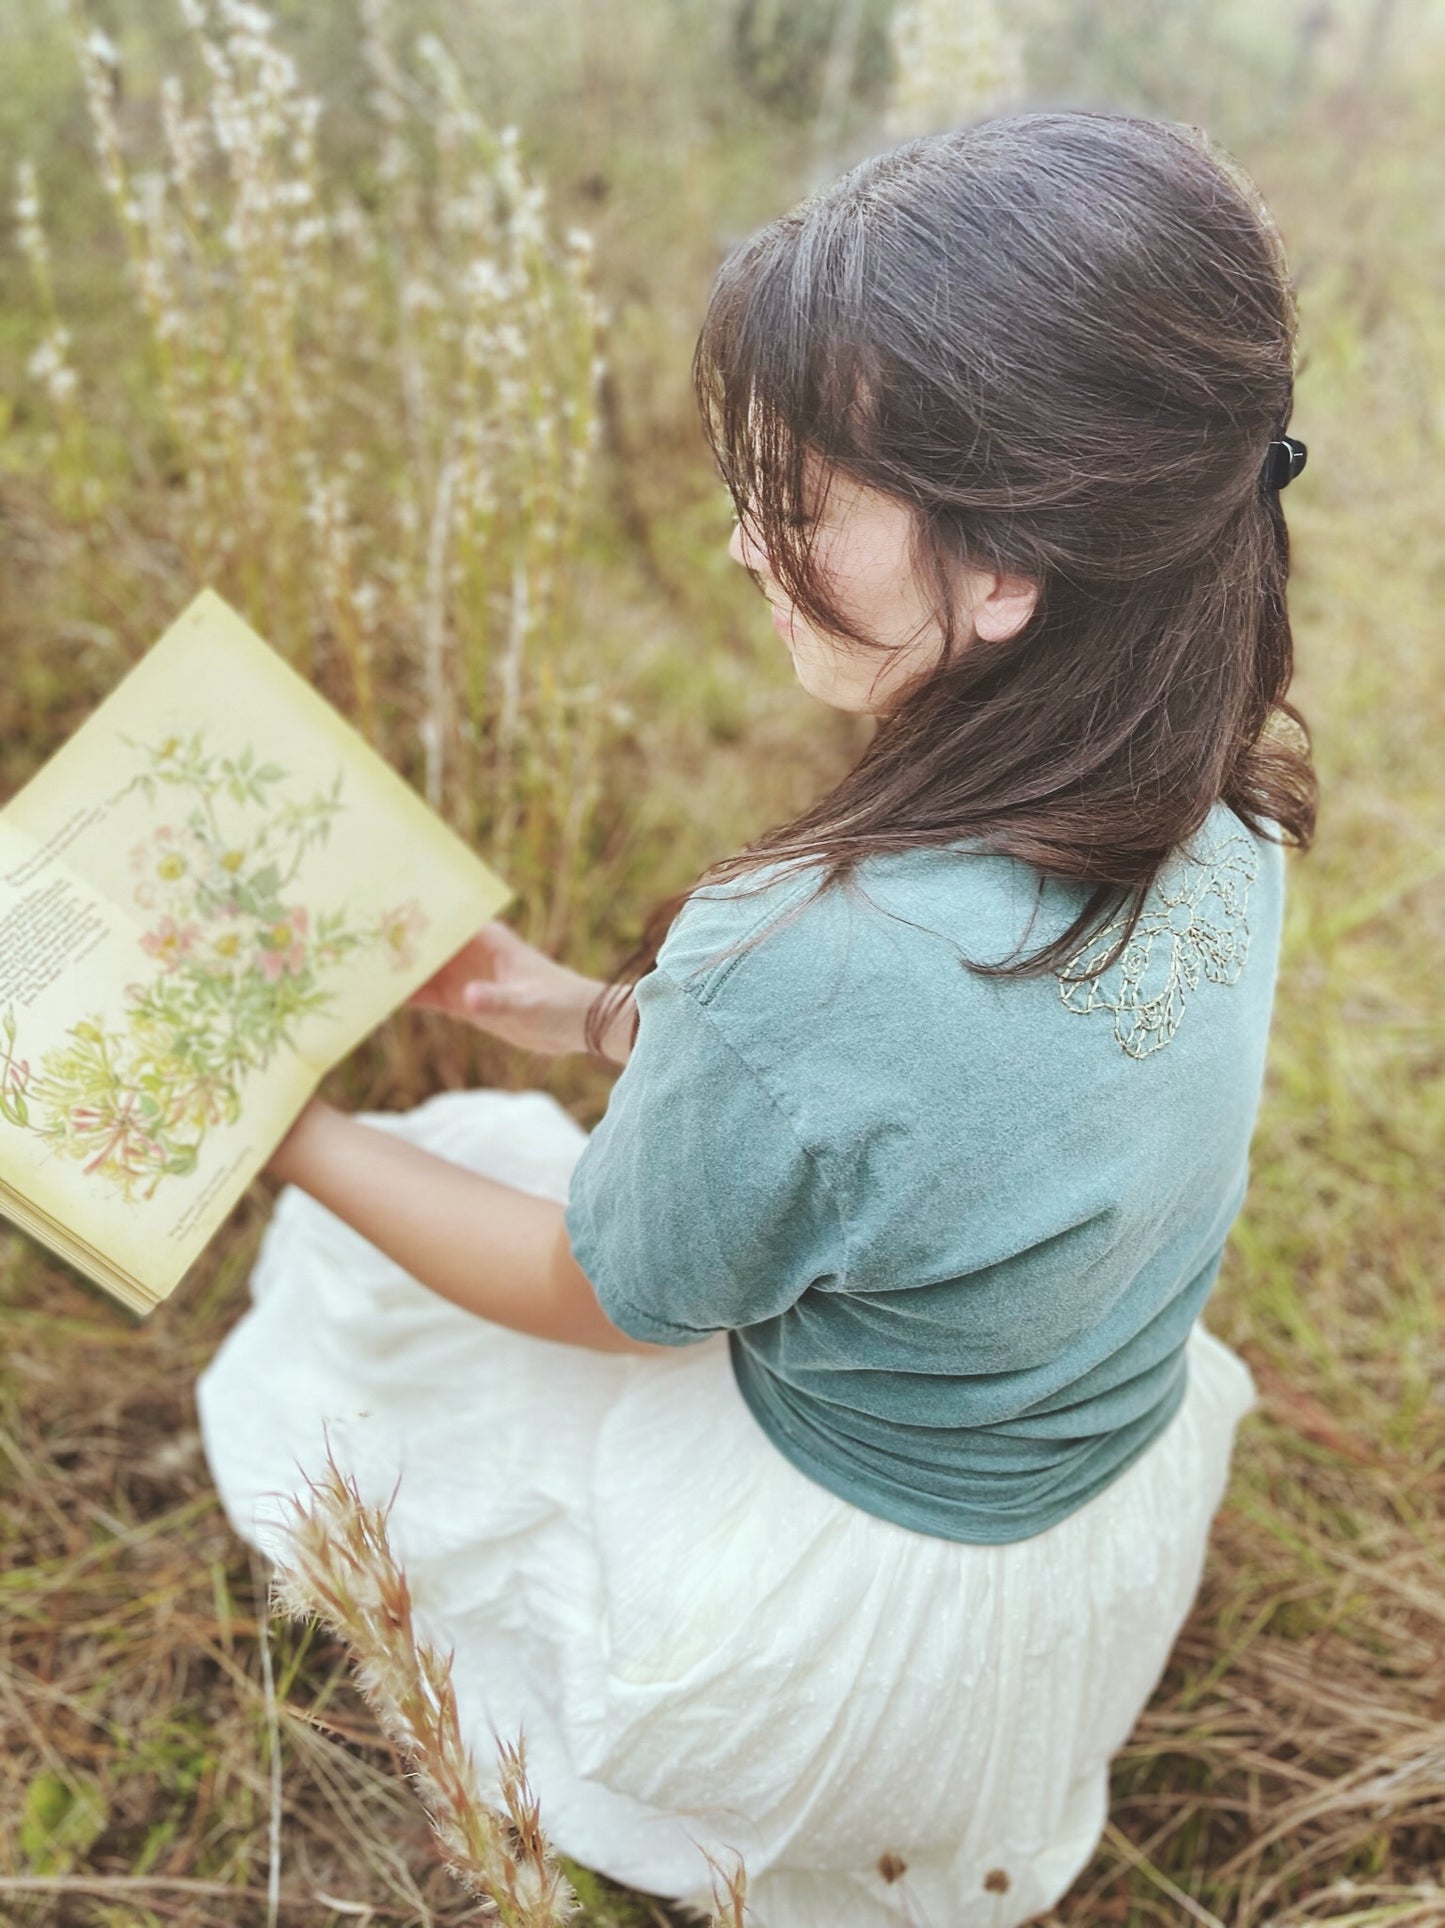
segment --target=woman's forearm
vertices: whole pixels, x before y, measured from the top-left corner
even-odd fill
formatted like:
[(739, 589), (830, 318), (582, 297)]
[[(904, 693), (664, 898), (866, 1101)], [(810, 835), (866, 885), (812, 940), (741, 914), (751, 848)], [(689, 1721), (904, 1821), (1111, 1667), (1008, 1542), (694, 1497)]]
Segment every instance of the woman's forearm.
[(655, 1352), (663, 1349), (632, 1339), (608, 1321), (587, 1278), (572, 1256), (561, 1205), (468, 1170), (392, 1133), (372, 1127), (314, 1098), (269, 1162), (271, 1174), (308, 1192), (426, 1287), (479, 1317), (532, 1335), (605, 1351)]

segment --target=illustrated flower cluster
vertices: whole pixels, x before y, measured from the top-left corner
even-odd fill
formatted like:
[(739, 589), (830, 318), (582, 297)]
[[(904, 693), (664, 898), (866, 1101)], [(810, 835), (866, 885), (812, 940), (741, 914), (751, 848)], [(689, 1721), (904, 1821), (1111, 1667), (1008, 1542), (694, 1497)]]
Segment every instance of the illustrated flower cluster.
[(326, 1010), (336, 996), (325, 980), (359, 953), (378, 954), (393, 971), (412, 966), (427, 919), (415, 897), (356, 921), (343, 908), (315, 914), (300, 900), (297, 880), (306, 852), (325, 842), (342, 804), (339, 772), (330, 790), (299, 801), (281, 800), (287, 771), (245, 749), (235, 758), (207, 751), (199, 732), (138, 748), (146, 765), (114, 801), (137, 790), (152, 804), (169, 788), (190, 802), (183, 820), (159, 822), (130, 852), (131, 900), (147, 915), (138, 948), (154, 967), (148, 978), (125, 986), (125, 1021), (115, 1026), (97, 1014), (71, 1026), (66, 1045), (46, 1052), (39, 1070), (15, 1056), (14, 1013), (5, 1016), (0, 1113), (8, 1123), (38, 1132), (65, 1153), (118, 1184), (126, 1197), (153, 1195), (162, 1178), (193, 1172), (207, 1130), (240, 1117), (243, 1085), (281, 1050), (294, 1050), (297, 1022)]

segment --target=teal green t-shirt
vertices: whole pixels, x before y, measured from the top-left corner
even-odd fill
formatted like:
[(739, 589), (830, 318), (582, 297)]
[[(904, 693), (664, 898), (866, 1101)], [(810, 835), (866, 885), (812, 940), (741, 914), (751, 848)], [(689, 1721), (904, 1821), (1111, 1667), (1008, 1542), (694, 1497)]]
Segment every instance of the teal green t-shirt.
[[(1185, 1391), (1185, 1342), (1211, 1287), (1246, 1186), (1248, 1151), (1262, 1080), (1282, 912), (1283, 855), (1221, 805), (1163, 872), (1124, 955), (1101, 971), (1118, 931), (1105, 931), (1055, 974), (998, 980), (971, 973), (959, 955), (995, 962), (1062, 932), (1083, 900), (1078, 888), (960, 845), (867, 858), (854, 884), (809, 901), (821, 871), (770, 866), (762, 895), (739, 895), (759, 877), (703, 887), (683, 906), (638, 993), (638, 1038), (573, 1174), (565, 1218), (575, 1256), (615, 1325), (644, 1341), (685, 1345), (726, 1329), (738, 1388), (766, 1435), (807, 1476), (862, 1508), (929, 1535), (980, 1543), (1030, 1538), (1074, 1511), (1138, 1459), (1177, 1410)], [(723, 959), (719, 954), (761, 932), (755, 948)]]

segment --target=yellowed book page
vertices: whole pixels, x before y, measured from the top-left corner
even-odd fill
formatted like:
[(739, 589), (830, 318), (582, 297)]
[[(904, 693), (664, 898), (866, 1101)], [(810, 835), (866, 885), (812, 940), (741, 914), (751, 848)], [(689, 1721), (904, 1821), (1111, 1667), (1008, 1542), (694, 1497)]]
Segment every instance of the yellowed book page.
[(9, 1061), (0, 1110), (0, 1175), (163, 1297), (221, 1224), (321, 1077), (510, 900), (512, 893), (341, 718), (213, 593), (205, 591), (0, 816), (0, 916), (28, 920), (17, 958), (50, 956), (43, 988), (19, 977), (0, 998), (0, 1062)]
[[(0, 817), (0, 1172), (7, 1183), (61, 1223), (84, 1223), (86, 1235), (126, 1270), (145, 1263), (152, 1240), (124, 1198), (108, 1183), (97, 1184), (89, 1165), (125, 1133), (124, 1118), (107, 1108), (100, 1090), (108, 1084), (100, 1039), (106, 1011), (134, 964), (137, 932), (129, 916), (58, 858), (38, 863), (36, 847)], [(53, 1112), (47, 1096), (61, 1053), (77, 1053), (73, 1094), (62, 1112)], [(79, 1056), (91, 1058), (82, 1072)]]

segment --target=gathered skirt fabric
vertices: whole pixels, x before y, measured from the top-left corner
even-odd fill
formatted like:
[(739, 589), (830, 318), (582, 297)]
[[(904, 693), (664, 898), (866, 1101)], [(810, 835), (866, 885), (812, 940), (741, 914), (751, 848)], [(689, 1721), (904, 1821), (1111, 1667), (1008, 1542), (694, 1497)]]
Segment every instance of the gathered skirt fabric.
[[(286, 1561), (286, 1494), (303, 1501), (329, 1450), (369, 1503), (390, 1506), (388, 1536), (409, 1580), (419, 1634), (452, 1659), (459, 1714), (487, 1797), (497, 1794), (496, 1738), (525, 1737), (528, 1772), (550, 1840), (573, 1859), (638, 1889), (706, 1906), (712, 1885), (706, 1856), (742, 1855), (756, 1928), (1013, 1928), (1058, 1901), (1091, 1858), (1105, 1825), (1109, 1766), (1158, 1683), (1201, 1580), (1211, 1520), (1224, 1494), (1236, 1424), (1255, 1402), (1247, 1366), (1199, 1323), (1188, 1342), (1188, 1390), (1180, 1410), (1143, 1456), (1073, 1515), (1032, 1539), (986, 1546), (930, 1538), (858, 1509), (795, 1470), (762, 1432), (736, 1389), (725, 1335), (656, 1355), (594, 1353), (497, 1328), (429, 1292), (306, 1193), (281, 1192), (251, 1278), (251, 1301), (196, 1385), (205, 1454), (235, 1532), (271, 1558)], [(480, 1090), (439, 1094), (410, 1112), (362, 1115), (458, 1163), (561, 1203), (587, 1134), (547, 1093)]]

